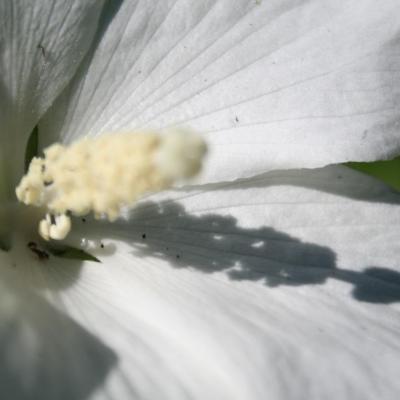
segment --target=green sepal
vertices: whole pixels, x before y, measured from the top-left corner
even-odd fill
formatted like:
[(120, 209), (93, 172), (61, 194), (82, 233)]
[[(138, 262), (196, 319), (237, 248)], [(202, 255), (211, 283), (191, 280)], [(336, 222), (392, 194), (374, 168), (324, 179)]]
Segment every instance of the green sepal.
[(396, 190), (400, 192), (400, 156), (399, 156), (391, 160), (371, 162), (351, 162), (344, 164), (351, 168), (369, 175), (379, 179), (389, 185)]
[(92, 255), (81, 249), (70, 246), (58, 246), (56, 247), (50, 246), (46, 248), (49, 253), (56, 257), (75, 260), (84, 261), (101, 262), (99, 259)]
[(34, 157), (38, 156), (38, 146), (39, 140), (38, 136), (39, 136), (38, 126), (35, 126), (30, 135), (28, 139), (28, 140), (25, 152), (25, 160), (24, 169), (25, 173), (27, 172), (31, 161)]

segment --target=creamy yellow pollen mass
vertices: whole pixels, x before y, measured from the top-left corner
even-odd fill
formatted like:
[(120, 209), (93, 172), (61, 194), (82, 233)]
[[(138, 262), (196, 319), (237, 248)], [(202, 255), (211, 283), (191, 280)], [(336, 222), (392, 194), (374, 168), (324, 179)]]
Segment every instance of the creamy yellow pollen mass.
[(47, 208), (47, 214), (39, 225), (39, 233), (45, 239), (63, 240), (71, 229), (70, 215), (83, 216), (93, 211), (95, 218), (107, 217), (112, 222), (121, 214), (121, 209), (131, 205), (144, 193), (158, 191), (168, 188), (177, 180), (193, 177), (200, 170), (206, 150), (205, 142), (199, 136), (183, 131), (173, 131), (162, 135), (155, 133), (123, 133), (103, 135), (96, 138), (84, 138), (68, 146), (55, 144), (45, 149), (43, 158), (33, 157), (27, 172), (16, 189), (17, 198), (24, 204)]

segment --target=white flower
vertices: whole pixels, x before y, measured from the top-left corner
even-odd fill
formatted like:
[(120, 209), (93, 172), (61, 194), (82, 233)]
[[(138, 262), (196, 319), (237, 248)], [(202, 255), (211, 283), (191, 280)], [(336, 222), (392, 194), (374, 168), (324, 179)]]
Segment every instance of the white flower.
[[(399, 153), (399, 1), (313, 0), (210, 0), (108, 1), (50, 1), (0, 1), (1, 58), (0, 111), (1, 123), (1, 234), (15, 233), (13, 250), (0, 253), (0, 388), (2, 397), (13, 399), (136, 399), (396, 399), (399, 391), (399, 309), (400, 197), (378, 182), (340, 166), (320, 167), (349, 160), (369, 160), (389, 157)], [(27, 245), (37, 230), (23, 206), (13, 215), (13, 189), (21, 177), (26, 138), (39, 120), (41, 148), (58, 141), (68, 143), (84, 135), (99, 135), (105, 132), (186, 125), (204, 134), (211, 152), (198, 184), (146, 197), (132, 212), (131, 221), (112, 224), (75, 220), (70, 243), (87, 245), (102, 264), (51, 258), (45, 261)]]

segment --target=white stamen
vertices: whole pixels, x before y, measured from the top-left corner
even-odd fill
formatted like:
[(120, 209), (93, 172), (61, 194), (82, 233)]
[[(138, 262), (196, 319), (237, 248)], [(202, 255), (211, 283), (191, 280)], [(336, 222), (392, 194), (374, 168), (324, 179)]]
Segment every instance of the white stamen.
[(206, 146), (204, 142), (199, 136), (189, 135), (183, 131), (177, 131), (164, 136), (161, 140), (159, 148), (155, 155), (155, 162), (159, 169), (168, 177), (173, 180), (185, 179), (196, 175), (200, 170), (203, 157), (206, 151)]
[(56, 240), (63, 240), (67, 235), (71, 229), (71, 220), (67, 215), (63, 214), (62, 215), (56, 216), (55, 219), (55, 224), (50, 225), (50, 238)]
[(39, 234), (46, 240), (52, 239), (57, 240), (62, 240), (67, 236), (71, 229), (71, 219), (65, 214), (54, 216), (54, 221), (52, 221), (50, 214), (46, 214), (46, 217), (40, 221), (39, 226)]
[(60, 240), (65, 238), (71, 228), (71, 220), (66, 214), (68, 210), (72, 215), (81, 216), (93, 212), (96, 219), (105, 216), (112, 222), (121, 215), (122, 208), (129, 206), (146, 192), (163, 190), (169, 187), (177, 180), (191, 177), (199, 172), (206, 149), (204, 141), (198, 136), (181, 131), (176, 131), (161, 135), (154, 133), (121, 134), (103, 135), (97, 138), (85, 138), (68, 146), (55, 144), (44, 150), (45, 158), (33, 158), (28, 171), (16, 189), (17, 198), (25, 204), (45, 207), (49, 213), (55, 216), (55, 224), (48, 213), (39, 225), (39, 233), (46, 240), (53, 239)]
[(48, 223), (47, 219), (44, 219), (40, 221), (38, 230), (41, 237), (48, 241), (50, 238), (50, 225), (52, 225)]

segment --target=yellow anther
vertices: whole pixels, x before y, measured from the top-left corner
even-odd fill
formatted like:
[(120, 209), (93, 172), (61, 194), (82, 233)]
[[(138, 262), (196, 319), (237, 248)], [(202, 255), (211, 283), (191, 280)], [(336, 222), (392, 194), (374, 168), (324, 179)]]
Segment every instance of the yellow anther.
[(53, 239), (64, 239), (71, 227), (71, 219), (66, 215), (67, 211), (76, 216), (80, 216), (93, 212), (96, 217), (106, 216), (112, 222), (120, 215), (122, 207), (130, 206), (144, 193), (162, 190), (169, 187), (176, 180), (192, 177), (200, 170), (202, 161), (206, 151), (206, 145), (200, 137), (186, 132), (176, 131), (161, 135), (154, 133), (131, 133), (103, 135), (97, 138), (85, 138), (68, 146), (55, 144), (44, 150), (44, 158), (33, 158), (28, 171), (16, 189), (17, 198), (25, 204), (45, 207), (55, 220), (48, 215), (40, 223), (39, 232), (46, 240)]

